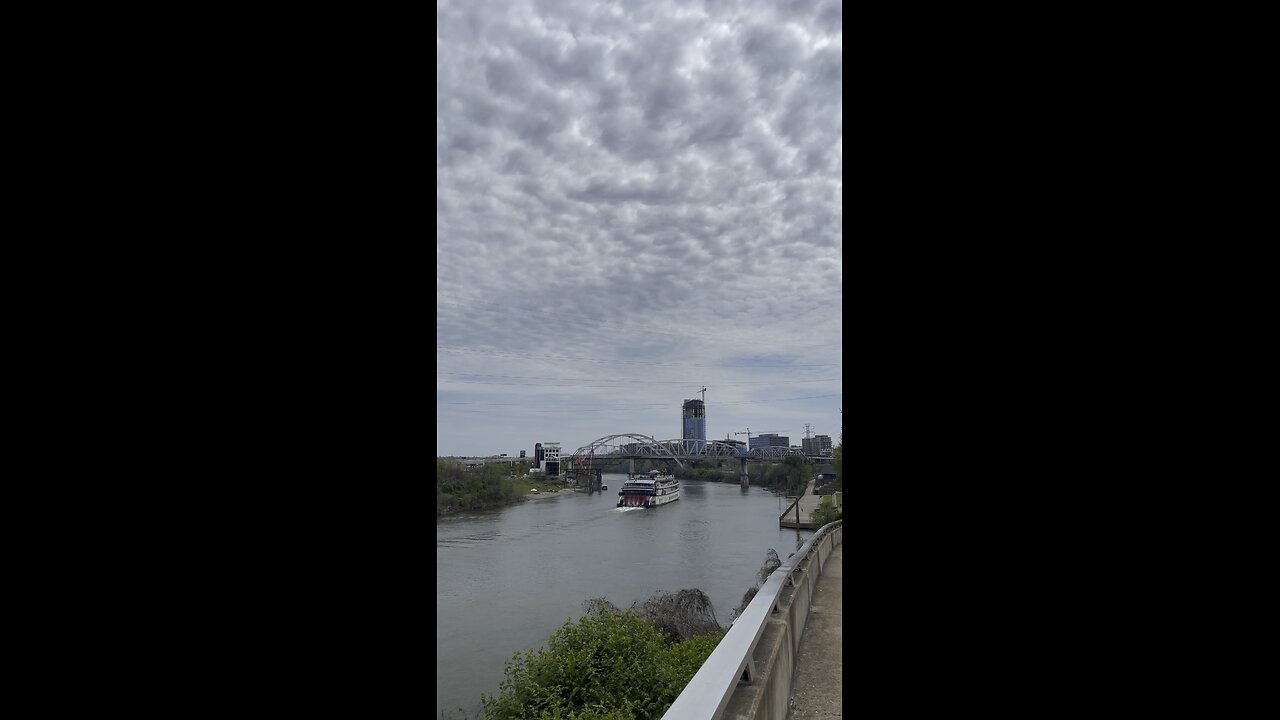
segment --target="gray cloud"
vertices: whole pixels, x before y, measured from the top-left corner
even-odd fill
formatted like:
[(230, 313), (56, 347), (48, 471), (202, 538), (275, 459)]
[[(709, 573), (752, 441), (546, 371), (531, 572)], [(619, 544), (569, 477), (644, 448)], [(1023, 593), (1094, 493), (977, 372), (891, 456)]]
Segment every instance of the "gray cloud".
[[(840, 3), (818, 0), (669, 2), (437, 1), (437, 440), (441, 454), (508, 452), (550, 439), (573, 447), (612, 432), (637, 431), (676, 437), (679, 403), (706, 383), (710, 434), (722, 437), (729, 427), (802, 427), (806, 421), (834, 437), (839, 428), (842, 272), (842, 19)], [(499, 384), (493, 376), (565, 379)], [(735, 358), (773, 357), (770, 367), (735, 362)]]

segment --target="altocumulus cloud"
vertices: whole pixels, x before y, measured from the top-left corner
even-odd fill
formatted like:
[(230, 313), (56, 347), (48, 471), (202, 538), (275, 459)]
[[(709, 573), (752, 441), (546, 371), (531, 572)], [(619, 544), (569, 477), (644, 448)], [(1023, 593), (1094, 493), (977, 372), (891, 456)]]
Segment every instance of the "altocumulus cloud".
[(842, 259), (842, 15), (839, 1), (708, 2), (437, 1), (436, 225), (437, 233), (437, 454), (483, 454), (530, 449), (536, 441), (561, 441), (569, 450), (609, 433), (642, 432), (663, 439), (679, 437), (679, 403), (706, 385), (710, 438), (741, 430), (786, 431), (797, 445), (805, 423), (834, 438), (840, 430)]

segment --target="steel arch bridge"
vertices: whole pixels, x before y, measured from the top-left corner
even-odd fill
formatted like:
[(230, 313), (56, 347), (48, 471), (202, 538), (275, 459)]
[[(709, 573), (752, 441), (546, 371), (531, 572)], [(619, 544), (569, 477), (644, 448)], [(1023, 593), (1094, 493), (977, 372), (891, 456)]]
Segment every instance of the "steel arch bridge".
[(802, 451), (779, 447), (747, 449), (736, 445), (716, 440), (677, 439), (660, 441), (646, 435), (634, 433), (623, 433), (603, 437), (577, 449), (570, 457), (569, 465), (581, 460), (588, 463), (592, 458), (613, 459), (634, 459), (647, 458), (672, 460), (682, 467), (681, 460), (694, 460), (712, 458), (734, 458), (746, 461), (776, 460), (795, 455), (810, 460)]

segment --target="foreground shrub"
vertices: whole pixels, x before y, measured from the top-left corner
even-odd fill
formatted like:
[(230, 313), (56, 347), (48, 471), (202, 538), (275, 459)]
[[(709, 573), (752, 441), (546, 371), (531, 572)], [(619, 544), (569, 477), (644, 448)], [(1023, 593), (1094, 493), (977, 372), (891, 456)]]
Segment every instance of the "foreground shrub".
[(496, 696), (482, 696), (486, 719), (523, 718), (577, 720), (647, 720), (660, 718), (723, 636), (723, 629), (668, 645), (663, 632), (630, 610), (621, 612), (600, 612), (567, 622), (551, 636), (545, 649), (517, 654), (506, 664), (505, 677)]
[(811, 521), (815, 525), (815, 529), (838, 520), (842, 520), (843, 513), (841, 509), (834, 508), (830, 496), (823, 499), (819, 508), (812, 512), (811, 517)]

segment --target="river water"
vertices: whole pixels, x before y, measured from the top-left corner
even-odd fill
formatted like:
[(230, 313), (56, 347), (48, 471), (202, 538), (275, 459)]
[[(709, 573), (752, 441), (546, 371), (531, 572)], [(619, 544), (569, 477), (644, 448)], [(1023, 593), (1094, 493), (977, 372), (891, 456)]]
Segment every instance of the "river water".
[(497, 510), (446, 516), (437, 522), (437, 718), (477, 718), (481, 692), (495, 694), (504, 675), (503, 663), (516, 652), (543, 647), (551, 634), (566, 621), (583, 615), (582, 602), (600, 596), (623, 608), (658, 593), (697, 587), (711, 598), (718, 622), (727, 628), (731, 614), (753, 582), (771, 547), (784, 559), (812, 536), (812, 531), (778, 528), (778, 516), (789, 502), (759, 487), (742, 488), (736, 483), (681, 481), (681, 500), (654, 509), (619, 509), (615, 507), (625, 474), (604, 473), (603, 480), (610, 490), (590, 495), (568, 491)]

